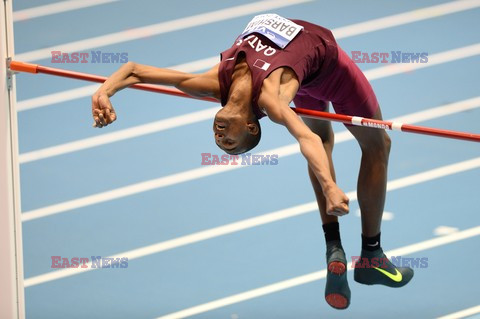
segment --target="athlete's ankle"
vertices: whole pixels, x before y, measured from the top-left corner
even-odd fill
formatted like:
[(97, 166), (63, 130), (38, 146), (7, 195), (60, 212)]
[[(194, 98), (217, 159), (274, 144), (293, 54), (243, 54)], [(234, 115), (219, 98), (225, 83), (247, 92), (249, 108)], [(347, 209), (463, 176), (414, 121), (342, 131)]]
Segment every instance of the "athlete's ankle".
[(379, 249), (381, 249), (381, 234), (380, 231), (377, 235), (371, 236), (366, 236), (362, 234), (362, 250), (371, 251), (375, 251)]
[(331, 222), (329, 223), (323, 224), (322, 226), (324, 233), (326, 243), (333, 242), (341, 242), (340, 232), (339, 227), (339, 223), (337, 222)]

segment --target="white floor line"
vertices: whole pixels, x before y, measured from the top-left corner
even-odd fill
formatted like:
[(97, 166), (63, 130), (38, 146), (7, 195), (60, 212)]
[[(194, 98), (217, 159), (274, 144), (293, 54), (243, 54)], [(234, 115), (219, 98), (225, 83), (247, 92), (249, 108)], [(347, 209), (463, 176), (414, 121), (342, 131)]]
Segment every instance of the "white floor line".
[(237, 6), (195, 15), (132, 29), (103, 35), (82, 40), (60, 44), (50, 47), (17, 54), (14, 59), (21, 61), (30, 62), (51, 57), (51, 52), (60, 49), (64, 52), (77, 52), (89, 49), (103, 47), (111, 45), (144, 38), (171, 32), (227, 20), (260, 12), (299, 4), (314, 1), (312, 0), (264, 0)]
[(92, 85), (83, 86), (78, 88), (66, 90), (33, 98), (20, 101), (17, 102), (17, 112), (25, 111), (41, 107), (48, 106), (77, 99), (93, 95), (96, 90), (100, 87), (100, 84), (90, 84)]
[(417, 9), (403, 13), (393, 15), (363, 22), (348, 26), (335, 29), (334, 35), (338, 38), (350, 37), (370, 32), (402, 25), (442, 16), (480, 7), (480, 0), (468, 1), (454, 1), (429, 7)]
[(428, 57), (428, 62), (415, 64), (413, 63), (402, 63), (390, 64), (386, 66), (364, 71), (364, 73), (369, 80), (373, 80), (402, 73), (410, 72), (424, 68), (435, 66), (441, 64), (475, 56), (480, 54), (480, 43), (475, 44), (442, 52), (434, 54)]
[[(237, 169), (248, 166), (237, 165), (239, 166), (228, 165), (230, 166), (206, 166), (134, 184), (63, 202), (24, 212), (22, 215), (22, 221), (29, 221), (34, 219), (41, 218), (60, 213), (124, 197), (155, 189), (169, 186)], [(433, 109), (418, 112), (403, 116), (399, 119), (405, 120), (412, 125), (420, 120), (425, 120), (447, 115), (460, 109), (464, 110), (480, 106), (480, 97), (476, 98), (463, 101), (436, 108), (438, 113)], [(300, 153), (297, 142), (296, 143), (265, 151), (263, 154), (278, 154), (279, 158)], [(335, 137), (336, 145), (353, 139), (352, 135), (347, 131), (336, 133)], [(398, 117), (390, 120), (398, 123)], [(418, 114), (418, 120), (414, 117)]]
[(211, 119), (213, 119), (219, 107), (214, 107), (169, 118), (134, 127), (79, 140), (41, 149), (21, 154), (19, 161), (23, 164), (34, 161), (60, 155), (108, 144), (162, 131)]
[[(468, 0), (466, 1), (456, 1), (394, 15), (366, 21), (359, 23), (337, 28), (332, 30), (337, 40), (357, 35), (380, 30), (391, 27), (441, 16), (475, 8), (480, 6), (480, 0)], [(51, 104), (63, 102), (52, 95), (52, 101), (48, 103), (48, 95), (17, 102), (17, 107), (19, 111), (26, 110)], [(213, 66), (218, 60), (218, 56), (212, 57), (192, 62), (196, 69), (184, 70), (186, 72), (194, 72), (207, 69)], [(65, 101), (82, 97), (74, 94), (69, 96), (68, 91), (64, 91), (68, 94), (64, 94)], [(83, 96), (91, 95), (93, 91), (86, 88)], [(22, 56), (17, 55), (16, 59), (21, 60)]]
[[(177, 319), (184, 318), (220, 308), (280, 291), (316, 281), (325, 278), (327, 273), (326, 269), (296, 277), (269, 285), (247, 291), (209, 302), (156, 318), (159, 319)], [(393, 250), (384, 253), (388, 256), (403, 256), (434, 248), (462, 240), (468, 239), (480, 235), (480, 225), (451, 235), (447, 235), (442, 237), (438, 237), (411, 245), (406, 246)], [(348, 266), (348, 271), (353, 270), (352, 265), (350, 262)]]
[(69, 0), (67, 1), (63, 1), (50, 4), (33, 7), (16, 11), (13, 12), (13, 18), (14, 22), (18, 22), (40, 17), (61, 13), (80, 9), (88, 7), (95, 6), (115, 2), (120, 0)]
[(480, 305), (473, 307), (456, 312), (445, 316), (439, 317), (436, 319), (459, 319), (474, 315), (480, 313)]
[[(205, 166), (146, 181), (141, 182), (83, 197), (25, 212), (22, 215), (22, 221), (27, 221), (52, 215), (79, 208), (101, 203), (152, 190), (202, 178), (238, 169), (247, 165), (237, 165), (213, 166)], [(263, 154), (278, 154), (279, 159), (299, 152), (297, 144), (293, 144), (263, 152)]]
[[(315, 201), (306, 203), (266, 214), (232, 223), (194, 233), (162, 242), (119, 253), (109, 257), (116, 258), (127, 257), (131, 260), (173, 249), (206, 240), (233, 233), (274, 222), (312, 212), (317, 210), (317, 205)], [(391, 191), (411, 186), (428, 181), (455, 174), (478, 168), (480, 167), (480, 157), (449, 165), (390, 181), (387, 185), (387, 191)], [(32, 277), (25, 279), (25, 287), (29, 287), (40, 284), (59, 279), (80, 274), (95, 269), (87, 268), (63, 269)], [(356, 191), (351, 191), (346, 194), (352, 201), (356, 200)], [(397, 255), (406, 254), (404, 251), (395, 251)]]
[[(33, 161), (47, 158), (102, 145), (119, 141), (116, 136), (122, 136), (121, 140), (140, 136), (144, 134), (149, 134), (163, 130), (163, 125), (157, 131), (149, 129), (156, 123), (150, 123), (115, 132), (66, 143), (20, 154), (19, 158), (20, 164), (24, 164)], [(365, 72), (365, 76), (371, 81), (399, 74), (404, 72), (436, 65), (480, 54), (480, 44), (464, 47), (435, 54), (430, 57), (428, 63), (407, 65), (403, 64), (396, 64), (379, 67)], [(197, 121), (191, 122), (192, 121), (184, 122), (178, 121), (178, 117), (162, 120), (161, 123), (175, 122), (175, 126), (169, 126), (169, 128), (177, 127), (214, 118), (214, 112), (211, 117), (199, 117)], [(186, 68), (186, 65), (179, 65), (178, 68)], [(473, 101), (467, 100), (466, 105)], [(462, 108), (461, 104), (454, 107)], [(189, 118), (187, 114), (184, 118)]]

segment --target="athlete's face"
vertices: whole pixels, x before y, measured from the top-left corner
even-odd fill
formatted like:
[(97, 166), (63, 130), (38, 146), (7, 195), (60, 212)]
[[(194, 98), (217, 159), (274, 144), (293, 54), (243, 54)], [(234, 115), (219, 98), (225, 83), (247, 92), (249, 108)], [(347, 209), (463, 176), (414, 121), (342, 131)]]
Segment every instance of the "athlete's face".
[(244, 120), (239, 117), (235, 116), (224, 116), (217, 114), (214, 120), (213, 125), (214, 136), (216, 144), (224, 151), (229, 154), (239, 154), (245, 152), (245, 148), (244, 144), (245, 140), (249, 133), (248, 127)]

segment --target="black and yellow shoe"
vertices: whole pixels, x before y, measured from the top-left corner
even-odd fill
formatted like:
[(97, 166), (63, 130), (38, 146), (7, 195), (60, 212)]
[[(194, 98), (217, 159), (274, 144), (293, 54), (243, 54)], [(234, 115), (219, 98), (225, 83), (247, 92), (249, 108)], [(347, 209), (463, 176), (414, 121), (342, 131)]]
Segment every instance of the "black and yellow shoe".
[(347, 266), (345, 254), (340, 242), (338, 241), (332, 241), (327, 243), (327, 247), (326, 258), (328, 267), (325, 290), (325, 298), (327, 303), (332, 307), (338, 309), (345, 309), (349, 306), (351, 294), (348, 284), (347, 277)]
[(400, 287), (404, 286), (413, 278), (414, 272), (412, 268), (406, 267), (395, 267), (385, 255), (382, 249), (379, 249), (375, 251), (370, 251), (362, 250), (360, 258), (354, 265), (354, 280), (359, 283), (369, 285), (373, 285), (378, 284), (390, 287)]

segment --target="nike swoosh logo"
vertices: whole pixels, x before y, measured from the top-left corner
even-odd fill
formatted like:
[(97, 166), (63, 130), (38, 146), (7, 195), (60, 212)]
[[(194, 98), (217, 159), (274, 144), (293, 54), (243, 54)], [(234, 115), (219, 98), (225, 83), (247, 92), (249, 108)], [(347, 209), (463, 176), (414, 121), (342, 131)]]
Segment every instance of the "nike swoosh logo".
[(396, 275), (392, 274), (385, 270), (377, 267), (372, 267), (375, 269), (379, 271), (391, 279), (396, 282), (401, 282), (402, 280), (402, 275), (395, 267)]
[(230, 58), (224, 59), (227, 61), (234, 60), (234, 57)]
[(378, 240), (376, 243), (372, 245), (373, 244), (366, 244), (369, 246), (373, 247), (378, 245)]

